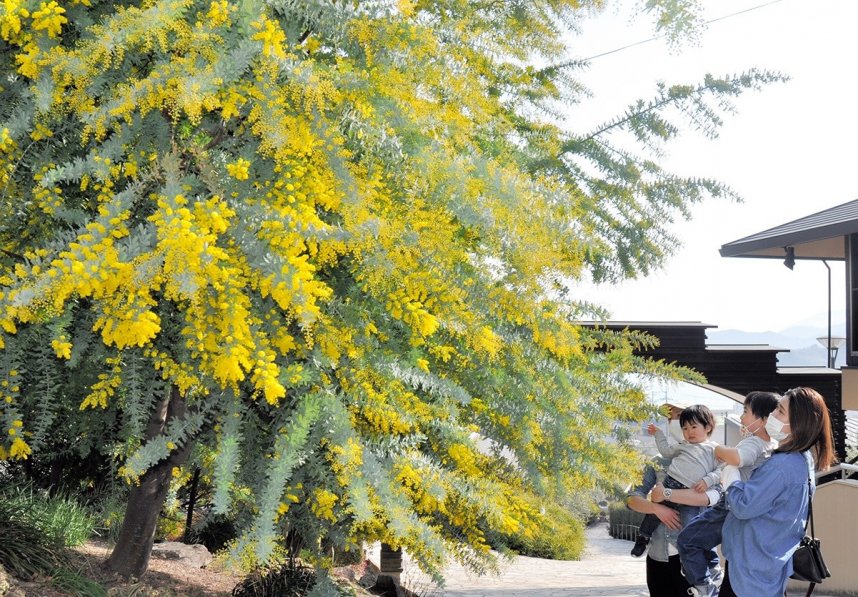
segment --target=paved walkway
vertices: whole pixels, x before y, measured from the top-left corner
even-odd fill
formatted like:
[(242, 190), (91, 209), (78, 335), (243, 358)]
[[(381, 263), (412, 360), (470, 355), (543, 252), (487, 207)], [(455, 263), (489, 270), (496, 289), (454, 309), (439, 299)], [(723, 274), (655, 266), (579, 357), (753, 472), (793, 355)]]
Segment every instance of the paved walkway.
[[(581, 561), (557, 561), (519, 556), (510, 561), (502, 562), (500, 575), (477, 577), (458, 565), (453, 565), (445, 572), (446, 586), (444, 591), (431, 592), (427, 595), (444, 595), (448, 597), (553, 597), (566, 596), (649, 597), (645, 582), (645, 561), (630, 556), (631, 542), (609, 538), (606, 524), (600, 524), (586, 529), (588, 547)], [(789, 596), (803, 596), (806, 591), (790, 591)], [(832, 597), (816, 590), (813, 597)]]

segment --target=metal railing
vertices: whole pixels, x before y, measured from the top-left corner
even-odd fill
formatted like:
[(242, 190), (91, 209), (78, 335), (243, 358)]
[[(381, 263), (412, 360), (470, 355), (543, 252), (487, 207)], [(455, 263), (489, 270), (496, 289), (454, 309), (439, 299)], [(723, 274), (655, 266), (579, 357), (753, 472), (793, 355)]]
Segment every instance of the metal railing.
[(639, 526), (638, 525), (615, 523), (609, 525), (609, 534), (612, 538), (617, 539), (631, 541), (635, 541), (637, 538)]
[(858, 473), (858, 465), (852, 464), (842, 463), (836, 465), (825, 471), (816, 472), (816, 478), (819, 479), (822, 477), (830, 477), (839, 473), (839, 478), (844, 479), (848, 478), (852, 475)]

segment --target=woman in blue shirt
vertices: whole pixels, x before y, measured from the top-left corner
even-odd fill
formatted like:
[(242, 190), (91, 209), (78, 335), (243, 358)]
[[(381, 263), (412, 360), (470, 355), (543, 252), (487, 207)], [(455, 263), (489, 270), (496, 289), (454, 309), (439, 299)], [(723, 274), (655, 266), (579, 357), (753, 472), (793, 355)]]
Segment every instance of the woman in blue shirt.
[(792, 555), (803, 535), (808, 512), (809, 491), (815, 484), (813, 471), (828, 469), (834, 458), (829, 414), (823, 399), (815, 390), (801, 387), (787, 391), (766, 422), (766, 429), (771, 438), (780, 443), (772, 456), (755, 470), (748, 481), (743, 482), (726, 467), (722, 482), (726, 490), (726, 501), (730, 511), (724, 523), (722, 534), (722, 550), (727, 562), (725, 577), (720, 589), (720, 597), (776, 596), (784, 594), (787, 580), (792, 572)]

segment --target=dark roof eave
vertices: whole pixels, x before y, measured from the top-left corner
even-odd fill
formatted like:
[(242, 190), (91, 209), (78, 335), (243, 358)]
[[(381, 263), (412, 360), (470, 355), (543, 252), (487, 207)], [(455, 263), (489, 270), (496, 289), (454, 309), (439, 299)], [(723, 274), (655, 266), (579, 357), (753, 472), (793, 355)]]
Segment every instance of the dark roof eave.
[[(754, 255), (753, 252), (796, 246), (822, 240), (841, 238), (858, 232), (858, 221), (851, 221), (820, 228), (769, 236), (761, 238), (756, 235), (728, 243), (722, 246), (719, 251), (722, 257), (765, 257), (778, 258), (774, 255)], [(843, 259), (843, 256), (831, 256), (830, 259)], [(796, 259), (801, 258), (797, 254)]]
[[(791, 246), (796, 249), (796, 259), (845, 259), (843, 244), (836, 241), (853, 233), (858, 233), (858, 199), (853, 201), (780, 225), (723, 245), (719, 251), (722, 257), (756, 257), (783, 258), (785, 248)], [(802, 248), (807, 248), (806, 254), (802, 255)], [(820, 250), (820, 246), (825, 246), (825, 250)]]

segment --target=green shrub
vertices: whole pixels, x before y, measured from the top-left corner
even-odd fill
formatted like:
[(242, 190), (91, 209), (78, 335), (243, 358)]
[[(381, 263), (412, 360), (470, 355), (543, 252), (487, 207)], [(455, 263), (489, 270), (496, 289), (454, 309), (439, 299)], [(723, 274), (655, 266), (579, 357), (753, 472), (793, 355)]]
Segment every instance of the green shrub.
[(354, 595), (353, 591), (334, 582), (326, 574), (320, 574), (312, 567), (283, 565), (257, 570), (250, 574), (238, 585), (234, 588), (232, 593), (233, 597), (302, 597), (316, 595)]
[(287, 566), (290, 560), (288, 552), (282, 544), (276, 542), (267, 562), (261, 562), (257, 554), (257, 544), (251, 541), (247, 542), (235, 539), (228, 542), (222, 551), (215, 553), (215, 562), (227, 569), (244, 575), (252, 574), (261, 570), (272, 570), (277, 569), (281, 566)]
[(93, 527), (94, 520), (85, 509), (72, 499), (62, 496), (51, 496), (28, 485), (7, 485), (0, 488), (0, 564), (13, 575), (26, 580), (38, 575), (51, 575), (66, 562), (65, 547), (72, 547), (82, 543), (89, 537)]
[(316, 574), (314, 569), (301, 567), (284, 566), (254, 571), (235, 587), (232, 593), (233, 597), (273, 597), (278, 596), (301, 597), (311, 590), (316, 581)]
[(127, 503), (124, 496), (112, 494), (103, 494), (105, 495), (96, 501), (92, 508), (94, 512), (95, 522), (94, 534), (111, 543), (115, 543), (118, 538), (124, 518)]
[(158, 519), (156, 524), (155, 541), (181, 541), (185, 533), (186, 521), (184, 517), (174, 512), (162, 512)]
[(522, 533), (489, 536), (490, 543), (498, 547), (506, 547), (522, 555), (559, 560), (575, 560), (579, 559), (586, 545), (583, 522), (568, 509), (558, 504), (546, 502), (541, 507), (545, 509), (540, 517), (537, 529), (532, 536), (526, 536)]
[(539, 532), (526, 542), (527, 552), (523, 555), (561, 560), (575, 560), (580, 559), (586, 545), (583, 523), (568, 510), (562, 506), (552, 503), (547, 503), (539, 527)]
[(82, 506), (73, 500), (66, 497), (53, 497), (41, 503), (43, 507), (39, 524), (45, 533), (59, 544), (65, 547), (74, 547), (82, 544), (92, 536), (95, 522), (90, 513)]
[(232, 541), (237, 538), (238, 534), (233, 521), (226, 516), (222, 515), (213, 515), (203, 519), (201, 523), (192, 528), (191, 537), (191, 542), (202, 544), (212, 553), (218, 552), (223, 549)]
[(634, 541), (637, 537), (638, 528), (643, 519), (644, 514), (632, 510), (626, 506), (624, 502), (615, 502), (610, 505), (608, 513), (609, 529), (609, 535), (613, 538)]
[(29, 580), (38, 575), (47, 575), (61, 563), (61, 558), (55, 544), (50, 541), (41, 531), (20, 521), (15, 518), (16, 513), (14, 508), (9, 508), (7, 503), (0, 500), (0, 563), (9, 573), (18, 578)]
[(0, 488), (0, 499), (3, 503), (4, 514), (11, 520), (36, 530), (44, 535), (47, 543), (64, 547), (72, 547), (82, 544), (92, 535), (95, 523), (94, 519), (87, 509), (69, 497), (61, 495), (51, 496), (28, 485), (12, 485)]
[(95, 581), (90, 579), (78, 572), (64, 567), (54, 569), (51, 575), (51, 584), (61, 590), (71, 595), (86, 597), (107, 597), (107, 590), (100, 584)]

